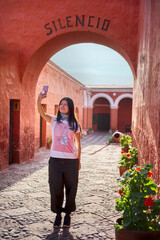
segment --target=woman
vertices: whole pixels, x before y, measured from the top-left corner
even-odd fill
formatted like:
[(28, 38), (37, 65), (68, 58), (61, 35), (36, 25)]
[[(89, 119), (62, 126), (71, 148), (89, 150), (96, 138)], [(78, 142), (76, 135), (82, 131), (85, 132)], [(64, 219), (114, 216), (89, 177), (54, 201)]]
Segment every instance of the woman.
[[(65, 212), (63, 227), (70, 227), (70, 213), (76, 210), (76, 206), (75, 201), (78, 183), (78, 173), (81, 167), (80, 156), (81, 158), (81, 150), (80, 135), (81, 129), (75, 117), (74, 110), (74, 104), (71, 98), (66, 97), (62, 99), (59, 104), (59, 108), (58, 112), (57, 117), (51, 116), (44, 112), (41, 102), (46, 96), (46, 93), (40, 93), (37, 101), (38, 109), (40, 114), (47, 122), (51, 124), (52, 132), (52, 143), (49, 162), (49, 182), (51, 198), (51, 211), (57, 214), (54, 223), (54, 227), (61, 227), (62, 214), (60, 213)], [(62, 206), (64, 199), (64, 189), (65, 188), (66, 201), (64, 209)]]

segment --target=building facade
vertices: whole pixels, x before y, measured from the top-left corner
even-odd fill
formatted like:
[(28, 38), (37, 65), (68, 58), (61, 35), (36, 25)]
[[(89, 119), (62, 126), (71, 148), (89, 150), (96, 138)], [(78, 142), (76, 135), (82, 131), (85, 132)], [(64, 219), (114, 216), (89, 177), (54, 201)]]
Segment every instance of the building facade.
[(89, 124), (91, 121), (93, 127), (95, 131), (99, 130), (100, 131), (109, 131), (110, 129), (114, 129), (123, 132), (131, 131), (132, 106), (133, 90), (133, 88), (128, 86), (116, 86), (112, 85), (114, 86), (87, 86), (91, 91), (86, 94), (85, 95), (85, 103), (84, 108), (88, 109), (88, 120)]

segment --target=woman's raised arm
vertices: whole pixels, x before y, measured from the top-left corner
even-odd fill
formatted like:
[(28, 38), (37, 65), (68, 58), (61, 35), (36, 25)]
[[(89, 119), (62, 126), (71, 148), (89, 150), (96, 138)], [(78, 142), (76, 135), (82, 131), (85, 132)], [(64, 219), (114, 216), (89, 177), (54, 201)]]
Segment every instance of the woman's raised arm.
[(45, 112), (41, 104), (42, 99), (46, 98), (47, 94), (45, 92), (44, 94), (40, 93), (38, 97), (37, 103), (39, 114), (40, 112), (41, 117), (45, 119), (48, 123), (51, 123), (52, 117), (46, 113)]

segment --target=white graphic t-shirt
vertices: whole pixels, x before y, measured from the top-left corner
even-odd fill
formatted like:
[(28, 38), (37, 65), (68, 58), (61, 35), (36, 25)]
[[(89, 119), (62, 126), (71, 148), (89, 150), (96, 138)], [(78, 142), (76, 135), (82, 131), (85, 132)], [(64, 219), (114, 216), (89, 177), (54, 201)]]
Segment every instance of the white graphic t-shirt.
[[(64, 120), (59, 123), (57, 123), (57, 118), (52, 116), (51, 126), (52, 128), (52, 144), (51, 149), (50, 156), (56, 158), (76, 159), (78, 158), (77, 151), (78, 153), (76, 146), (75, 147), (74, 136), (75, 132), (74, 131), (69, 125), (67, 120)], [(80, 127), (78, 126), (76, 133), (79, 133), (80, 131)]]

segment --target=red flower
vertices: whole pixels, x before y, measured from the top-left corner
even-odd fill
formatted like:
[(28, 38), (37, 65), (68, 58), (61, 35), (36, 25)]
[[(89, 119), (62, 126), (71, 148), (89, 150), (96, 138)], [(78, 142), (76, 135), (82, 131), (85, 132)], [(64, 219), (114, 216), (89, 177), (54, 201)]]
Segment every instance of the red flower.
[(123, 152), (125, 151), (121, 151), (121, 154), (125, 153)]
[(130, 135), (129, 131), (127, 134), (128, 135)]
[(122, 189), (118, 191), (121, 196), (123, 193)]
[(135, 169), (138, 173), (139, 172), (141, 168), (137, 168)]
[(144, 204), (146, 205), (144, 206), (152, 207), (153, 205), (153, 201), (151, 197), (147, 197), (149, 198), (146, 198)]
[(149, 170), (148, 175), (147, 177), (151, 177), (152, 176), (152, 172), (150, 171)]
[(132, 156), (128, 153), (126, 154), (127, 158), (130, 158)]

